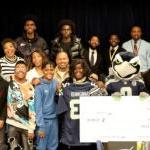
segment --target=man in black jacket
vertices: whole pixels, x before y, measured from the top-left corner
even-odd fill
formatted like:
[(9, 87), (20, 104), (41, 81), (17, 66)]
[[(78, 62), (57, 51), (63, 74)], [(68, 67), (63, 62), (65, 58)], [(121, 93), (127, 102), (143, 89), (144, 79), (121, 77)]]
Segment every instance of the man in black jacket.
[[(5, 142), (5, 122), (7, 113), (6, 109), (7, 111), (6, 107), (7, 108), (6, 106), (7, 102), (7, 96), (8, 82), (6, 82), (0, 75), (0, 149), (3, 148), (1, 149), (5, 150), (7, 146), (5, 144), (6, 140)], [(0, 70), (1, 72), (1, 68)]]
[(74, 22), (71, 21), (73, 20), (61, 20), (58, 26), (58, 28), (59, 32), (57, 37), (52, 41), (51, 51), (50, 56), (52, 61), (53, 60), (55, 63), (55, 60), (57, 52), (61, 51), (65, 51), (67, 52), (71, 62), (72, 59), (78, 58), (82, 58), (82, 47), (80, 38), (76, 37), (75, 32), (75, 26)]
[(28, 64), (28, 62), (32, 52), (36, 49), (38, 49), (44, 51), (48, 56), (49, 52), (47, 42), (40, 36), (38, 35), (37, 30), (38, 26), (37, 19), (35, 16), (31, 15), (27, 15), (27, 17), (26, 15), (23, 22), (24, 28), (23, 34), (22, 36), (17, 38), (16, 41), (16, 46), (17, 46), (16, 48), (18, 55), (25, 59)]
[(107, 57), (106, 61), (107, 59), (107, 68), (110, 75), (111, 73), (111, 66), (112, 62), (115, 57), (115, 55), (119, 53), (119, 52), (126, 51), (126, 50), (119, 45), (120, 43), (120, 39), (118, 35), (114, 33), (110, 35), (109, 38), (109, 46), (107, 50), (107, 51), (106, 55), (107, 53), (106, 59)]
[(100, 45), (100, 38), (96, 35), (92, 35), (89, 40), (88, 43), (88, 47), (84, 49), (83, 53), (83, 57), (86, 61), (90, 68), (91, 72), (91, 74), (93, 73), (97, 75), (99, 79), (97, 80), (103, 80), (102, 78), (102, 76), (103, 78), (106, 73), (104, 66), (103, 59), (101, 52)]

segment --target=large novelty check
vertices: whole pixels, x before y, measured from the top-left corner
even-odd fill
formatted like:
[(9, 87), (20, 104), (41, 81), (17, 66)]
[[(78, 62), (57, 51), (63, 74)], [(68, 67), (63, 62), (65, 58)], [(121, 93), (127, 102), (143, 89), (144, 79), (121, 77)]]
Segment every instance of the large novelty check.
[(112, 97), (108, 96), (100, 96), (102, 97), (96, 96), (98, 97), (81, 97), (80, 100), (80, 141), (83, 142), (95, 142), (99, 140), (103, 142), (112, 141), (150, 141), (150, 97), (144, 98), (140, 98), (137, 96), (122, 96), (119, 100), (118, 98), (116, 99)]

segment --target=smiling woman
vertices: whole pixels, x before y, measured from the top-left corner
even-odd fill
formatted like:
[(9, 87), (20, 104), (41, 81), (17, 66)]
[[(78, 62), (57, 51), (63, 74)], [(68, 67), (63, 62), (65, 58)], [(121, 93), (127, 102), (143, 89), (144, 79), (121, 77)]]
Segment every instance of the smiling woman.
[(10, 81), (11, 78), (14, 74), (15, 66), (18, 61), (23, 60), (22, 58), (15, 55), (16, 47), (15, 41), (11, 39), (7, 38), (5, 39), (1, 42), (5, 55), (4, 57), (0, 58), (1, 74), (1, 75), (6, 81)]
[(18, 61), (15, 66), (14, 78), (18, 81), (20, 81), (20, 83), (24, 83), (26, 80), (27, 67), (24, 61)]
[(61, 125), (62, 125), (60, 133), (61, 137), (62, 146), (64, 150), (69, 150), (67, 149), (74, 150), (79, 150), (77, 149), (85, 150), (89, 150), (96, 149), (96, 145), (94, 144), (88, 143), (80, 143), (80, 139), (79, 132), (80, 128), (79, 124), (80, 118), (80, 113), (79, 109), (80, 101), (80, 96), (90, 96), (91, 94), (96, 96), (97, 95), (106, 95), (106, 93), (101, 90), (90, 81), (88, 79), (89, 71), (88, 66), (85, 61), (85, 60), (80, 59), (76, 59), (72, 61), (70, 68), (70, 78), (65, 80), (64, 83), (64, 87), (58, 101), (58, 113), (60, 116), (62, 120)]
[(38, 79), (43, 76), (42, 65), (43, 63), (44, 65), (45, 61), (47, 61), (48, 58), (47, 57), (43, 51), (39, 49), (35, 49), (31, 54), (31, 62), (29, 64), (29, 69), (28, 67), (29, 71), (27, 73), (26, 79), (34, 85), (36, 85), (38, 82), (39, 81), (35, 79)]
[(76, 80), (79, 80), (85, 77), (86, 78), (87, 78), (90, 72), (89, 66), (87, 65), (86, 61), (85, 61), (81, 59), (75, 59), (77, 60), (73, 60), (70, 66), (70, 77)]

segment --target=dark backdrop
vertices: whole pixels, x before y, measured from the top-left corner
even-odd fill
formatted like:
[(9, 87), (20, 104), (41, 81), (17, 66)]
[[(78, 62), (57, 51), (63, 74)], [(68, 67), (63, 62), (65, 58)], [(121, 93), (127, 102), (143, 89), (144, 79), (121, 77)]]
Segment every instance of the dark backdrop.
[[(44, 37), (50, 46), (50, 41), (55, 37), (57, 30), (57, 25), (59, 21), (64, 18), (68, 18), (73, 20), (76, 24), (76, 32), (78, 36), (82, 38), (83, 43), (87, 43), (86, 42), (91, 34), (96, 34), (100, 35), (101, 39), (101, 44), (104, 49), (106, 47), (109, 34), (114, 32), (119, 34), (122, 42), (130, 38), (130, 29), (132, 25), (140, 25), (143, 29), (143, 35), (144, 39), (150, 41), (150, 3), (142, 0), (139, 2), (136, 0), (122, 0), (118, 1), (96, 0), (49, 0), (49, 2), (45, 2), (44, 0), (37, 3), (36, 1), (32, 3), (27, 1), (20, 1), (17, 7), (13, 7), (15, 4), (11, 7), (11, 2), (6, 5), (0, 5), (0, 42), (4, 38), (8, 37), (15, 38), (22, 34), (22, 18), (27, 14), (32, 14), (36, 15), (39, 19), (39, 31), (40, 35)], [(0, 54), (2, 56), (2, 51), (1, 49)]]

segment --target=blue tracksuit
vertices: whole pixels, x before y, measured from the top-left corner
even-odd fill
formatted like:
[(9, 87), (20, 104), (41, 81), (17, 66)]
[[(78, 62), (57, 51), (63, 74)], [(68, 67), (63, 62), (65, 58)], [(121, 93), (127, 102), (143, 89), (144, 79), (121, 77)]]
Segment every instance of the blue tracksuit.
[(43, 138), (38, 137), (37, 140), (37, 150), (56, 150), (58, 145), (58, 124), (56, 112), (56, 103), (54, 97), (55, 97), (56, 87), (57, 82), (54, 80), (53, 80), (49, 82), (47, 80), (43, 79), (42, 78), (40, 85), (36, 86), (35, 91), (35, 104), (36, 116), (37, 130), (45, 133), (45, 138), (41, 139)]

